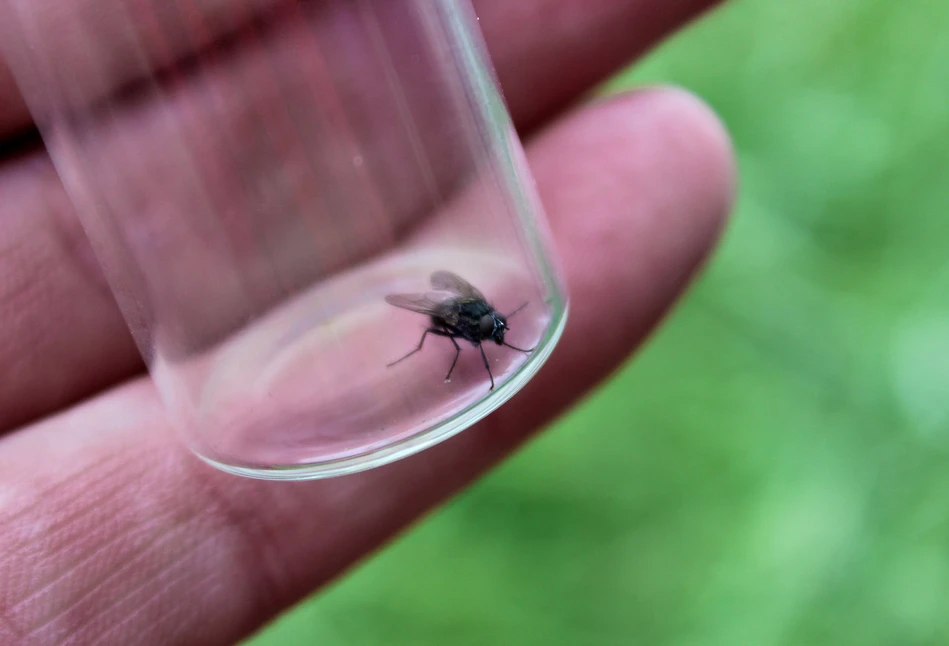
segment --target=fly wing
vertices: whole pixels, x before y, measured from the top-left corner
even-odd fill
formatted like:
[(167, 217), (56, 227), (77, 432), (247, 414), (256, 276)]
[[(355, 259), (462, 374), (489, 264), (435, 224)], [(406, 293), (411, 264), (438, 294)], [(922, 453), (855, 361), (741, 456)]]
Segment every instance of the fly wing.
[(426, 315), (439, 317), (452, 324), (457, 323), (457, 309), (451, 294), (428, 292), (430, 293), (394, 294), (385, 296), (385, 301), (391, 305), (403, 309)]
[(430, 280), (433, 288), (439, 290), (450, 292), (466, 300), (485, 300), (481, 292), (461, 277), (451, 272), (442, 270), (433, 273)]

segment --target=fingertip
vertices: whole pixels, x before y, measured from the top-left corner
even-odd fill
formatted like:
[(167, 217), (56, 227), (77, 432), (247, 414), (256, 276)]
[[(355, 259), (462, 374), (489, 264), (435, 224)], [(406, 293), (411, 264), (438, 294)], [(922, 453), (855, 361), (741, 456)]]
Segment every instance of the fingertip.
[(696, 215), (708, 218), (711, 230), (720, 230), (725, 224), (733, 206), (736, 192), (736, 167), (734, 146), (726, 125), (710, 104), (697, 95), (680, 86), (654, 86), (618, 93), (608, 97), (606, 101), (617, 103), (617, 109), (636, 112), (635, 118), (652, 120), (656, 131), (666, 139), (666, 144), (675, 151), (687, 166), (697, 201), (702, 201), (711, 208), (696, 211)]
[[(581, 136), (589, 138), (590, 146), (610, 151), (601, 157), (604, 172), (612, 170), (646, 175), (645, 170), (660, 171), (669, 182), (669, 189), (688, 196), (695, 208), (687, 210), (694, 224), (714, 235), (726, 224), (734, 202), (736, 191), (736, 172), (735, 153), (731, 137), (724, 122), (709, 104), (697, 95), (682, 87), (666, 85), (640, 87), (605, 95), (589, 106)], [(655, 189), (664, 185), (662, 181), (648, 183)]]
[(704, 102), (683, 89), (654, 86), (608, 96), (567, 114), (527, 144), (528, 156), (558, 247), (571, 298), (571, 313), (563, 341), (545, 373), (562, 372), (575, 376), (571, 390), (581, 391), (603, 378), (628, 357), (672, 307), (708, 257), (722, 231), (734, 198), (735, 170), (731, 142), (724, 125)]

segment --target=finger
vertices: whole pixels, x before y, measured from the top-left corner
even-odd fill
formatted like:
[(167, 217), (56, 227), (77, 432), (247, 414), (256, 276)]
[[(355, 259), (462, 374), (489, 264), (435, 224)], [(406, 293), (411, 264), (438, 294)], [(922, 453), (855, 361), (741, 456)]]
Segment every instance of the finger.
[[(0, 253), (0, 320), (5, 324), (0, 339), (0, 383), (10, 386), (0, 389), (0, 431), (59, 408), (141, 369), (141, 362), (118, 311), (104, 292), (103, 282), (61, 186), (47, 159), (38, 155), (28, 164), (17, 162), (0, 167), (0, 189), (6, 197), (0, 204), (0, 236), (6, 253)], [(516, 112), (533, 118), (568, 95), (585, 89), (621, 62), (673, 27), (674, 23), (696, 13), (711, 2), (656, 3), (643, 0), (621, 3), (599, 0), (589, 3), (548, 0), (514, 4), (526, 8), (510, 16), (498, 0), (483, 0), (479, 5), (492, 49), (498, 50), (500, 74), (511, 85), (525, 84), (537, 90), (517, 103)], [(198, 271), (183, 263), (175, 263), (183, 276), (206, 280), (208, 289), (191, 292), (205, 295), (215, 285), (230, 285), (228, 273)], [(233, 184), (259, 185), (263, 170), (241, 182), (218, 182), (220, 200), (237, 200), (248, 208), (240, 192), (227, 189)], [(418, 193), (397, 199), (387, 198), (387, 206), (411, 214)], [(571, 81), (562, 85), (547, 80), (540, 89), (536, 79), (561, 77), (544, 73), (546, 62), (555, 70), (577, 70), (562, 77)], [(245, 125), (232, 128), (235, 133), (255, 128), (246, 118), (248, 102), (236, 102), (245, 109), (232, 117)], [(525, 35), (544, 34), (547, 27), (563, 35), (565, 46), (559, 50), (550, 39)], [(181, 310), (203, 311), (204, 298), (195, 297)], [(581, 43), (601, 40), (601, 33), (610, 47), (589, 49)], [(257, 155), (253, 168), (272, 168), (266, 156)], [(349, 186), (341, 195), (360, 197), (367, 192)], [(390, 157), (379, 165), (396, 169), (405, 165)], [(193, 250), (196, 257), (209, 258), (208, 245)], [(322, 250), (329, 257), (337, 246), (331, 245)], [(558, 22), (569, 18), (565, 24), (576, 25), (575, 32)], [(162, 204), (160, 195), (146, 204)], [(188, 140), (201, 141), (199, 130)], [(632, 25), (627, 33), (616, 25)], [(413, 183), (388, 182), (396, 187)], [(116, 174), (104, 168), (101, 176)], [(306, 263), (295, 257), (289, 262)], [(524, 44), (505, 45), (511, 40)], [(197, 181), (185, 173), (186, 181)]]
[(47, 411), (97, 391), (139, 370), (141, 359), (60, 183), (47, 159), (35, 155), (29, 160), (0, 167), (0, 288), (0, 432)]
[[(522, 127), (535, 125), (667, 34), (720, 0), (680, 0), (672, 3), (653, 0), (535, 0), (513, 3), (502, 0), (477, 0), (476, 7), (514, 117)], [(134, 3), (129, 0), (84, 0), (72, 3), (69, 11), (54, 10), (55, 0), (13, 0), (4, 21), (13, 26), (15, 16), (24, 21), (40, 21), (52, 49), (50, 53), (64, 76), (81, 80), (90, 86), (89, 92), (101, 95), (138, 77), (166, 68), (174, 62), (202, 50), (246, 27), (251, 20), (261, 21), (294, 5), (297, 0), (247, 0), (236, 4), (227, 0), (192, 0), (177, 3), (161, 2)], [(4, 60), (0, 57), (0, 138), (29, 127), (31, 118)], [(82, 37), (83, 25), (94, 24), (97, 36), (93, 51)], [(157, 25), (164, 36), (158, 39), (146, 31), (148, 25)]]
[[(73, 0), (66, 11), (56, 0), (9, 0), (0, 21), (20, 31), (33, 27), (41, 30), (50, 60), (58, 65), (65, 78), (76, 79), (87, 86), (89, 94), (102, 95), (143, 75), (164, 69), (177, 60), (199, 51), (247, 26), (250, 21), (294, 2), (294, 0), (184, 0), (180, 2), (164, 2), (125, 0)], [(0, 137), (29, 126), (31, 120), (24, 104), (18, 97), (18, 90), (4, 63), (0, 59), (0, 104), (8, 106), (0, 115)], [(166, 36), (160, 41), (150, 37), (148, 28), (157, 24)], [(20, 34), (7, 33), (10, 47), (21, 48)], [(96, 42), (91, 42), (84, 36), (94, 27), (97, 37)], [(15, 56), (17, 52), (7, 49), (7, 57)]]
[(334, 480), (289, 484), (243, 480), (213, 471), (179, 448), (162, 419), (162, 409), (150, 384), (135, 382), (0, 441), (0, 580), (0, 642), (47, 644), (70, 639), (80, 643), (232, 643), (305, 594), (328, 581), (515, 448), (538, 426), (563, 410), (625, 358), (667, 310), (706, 256), (718, 233), (731, 198), (732, 170), (727, 140), (714, 117), (690, 97), (675, 91), (650, 90), (618, 98), (574, 113), (532, 142), (527, 150), (561, 250), (572, 301), (572, 314), (560, 346), (545, 369), (508, 405), (458, 437), (424, 453), (381, 469)]
[(480, 21), (507, 103), (520, 131), (528, 132), (658, 43), (669, 34), (721, 2), (721, 0), (683, 0), (667, 1), (645, 0), (538, 0), (515, 2), (508, 0), (475, 0)]
[(12, 74), (4, 58), (0, 55), (0, 140), (28, 129), (31, 124), (31, 118)]

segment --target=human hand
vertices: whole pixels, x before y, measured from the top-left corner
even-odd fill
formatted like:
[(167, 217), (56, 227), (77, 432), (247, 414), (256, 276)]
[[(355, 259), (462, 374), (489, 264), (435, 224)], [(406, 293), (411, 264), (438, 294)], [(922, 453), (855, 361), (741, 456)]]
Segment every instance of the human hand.
[[(178, 444), (120, 316), (107, 291), (62, 188), (45, 155), (37, 149), (17, 152), (0, 164), (0, 434), (0, 592), (0, 643), (232, 643), (326, 582), (495, 464), (619, 365), (665, 313), (711, 248), (732, 199), (732, 164), (727, 139), (717, 121), (698, 102), (677, 90), (645, 89), (591, 105), (567, 108), (578, 96), (712, 2), (644, 0), (482, 0), (476, 4), (513, 115), (526, 140), (527, 152), (562, 258), (572, 302), (569, 326), (549, 363), (517, 397), (475, 427), (437, 447), (393, 465), (349, 477), (306, 483), (271, 483), (234, 478), (205, 466)], [(0, 132), (11, 136), (29, 122), (1, 64)]]

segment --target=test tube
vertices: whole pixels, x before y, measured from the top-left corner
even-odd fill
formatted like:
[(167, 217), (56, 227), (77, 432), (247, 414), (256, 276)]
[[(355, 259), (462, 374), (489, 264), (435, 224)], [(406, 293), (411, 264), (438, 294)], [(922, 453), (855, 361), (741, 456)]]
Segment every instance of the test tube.
[(194, 453), (217, 468), (248, 477), (291, 480), (327, 477), (371, 468), (408, 456), (464, 430), (512, 397), (540, 368), (552, 351), (567, 319), (567, 297), (545, 218), (468, 0), (5, 0), (0, 29), (3, 51), (178, 434)]

